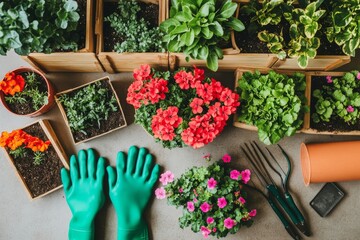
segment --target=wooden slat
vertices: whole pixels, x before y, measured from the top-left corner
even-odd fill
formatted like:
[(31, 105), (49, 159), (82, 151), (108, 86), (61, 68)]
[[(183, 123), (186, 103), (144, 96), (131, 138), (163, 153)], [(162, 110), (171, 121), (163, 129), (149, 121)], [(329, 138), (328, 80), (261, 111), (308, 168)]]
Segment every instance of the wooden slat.
[[(349, 62), (350, 62), (350, 56), (338, 55), (319, 55), (314, 58), (315, 59), (310, 59), (308, 65), (305, 70), (318, 71), (331, 70), (335, 68), (339, 67)], [(278, 59), (274, 65), (273, 64), (272, 68), (277, 69), (300, 70), (304, 70), (299, 67), (296, 58), (287, 58), (283, 60)]]

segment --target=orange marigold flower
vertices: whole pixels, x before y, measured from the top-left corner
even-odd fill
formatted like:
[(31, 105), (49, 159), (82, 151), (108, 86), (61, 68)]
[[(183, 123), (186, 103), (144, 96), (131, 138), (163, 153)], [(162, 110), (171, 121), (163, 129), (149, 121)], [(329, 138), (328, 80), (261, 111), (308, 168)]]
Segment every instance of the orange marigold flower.
[(23, 91), (23, 90), (25, 86), (25, 80), (21, 75), (17, 75), (13, 72), (9, 72), (11, 73), (6, 74), (4, 78), (0, 83), (0, 91), (2, 91), (7, 95), (14, 95), (15, 93)]
[(38, 138), (30, 135), (20, 129), (21, 130), (15, 130), (10, 133), (6, 132), (2, 132), (0, 139), (0, 146), (3, 147), (7, 147), (11, 149), (12, 150), (16, 150), (16, 149), (24, 144), (26, 148), (30, 148), (33, 152), (39, 151), (43, 152), (47, 150), (50, 144), (51, 144), (49, 140), (45, 141), (45, 142)]

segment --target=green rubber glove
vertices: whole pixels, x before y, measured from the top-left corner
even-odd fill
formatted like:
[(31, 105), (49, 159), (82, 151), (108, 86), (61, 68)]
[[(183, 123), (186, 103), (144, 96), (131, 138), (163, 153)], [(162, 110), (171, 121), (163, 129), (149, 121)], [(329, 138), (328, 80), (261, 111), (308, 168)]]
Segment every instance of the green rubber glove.
[(87, 153), (83, 150), (79, 151), (77, 160), (76, 156), (72, 155), (70, 161), (70, 174), (64, 167), (61, 171), (61, 177), (67, 202), (73, 215), (69, 227), (69, 240), (90, 240), (94, 239), (94, 220), (96, 215), (104, 204), (105, 200), (105, 196), (103, 190), (103, 181), (105, 173), (105, 161), (101, 156), (98, 160), (96, 165), (94, 150), (88, 148)]
[(159, 176), (159, 165), (153, 166), (153, 156), (144, 148), (139, 149), (133, 145), (129, 149), (127, 161), (124, 152), (119, 152), (117, 156), (116, 171), (110, 166), (107, 167), (109, 179), (110, 198), (114, 206), (118, 220), (118, 240), (138, 240), (149, 239), (147, 225), (143, 217), (143, 214), (148, 203), (153, 193), (152, 189)]

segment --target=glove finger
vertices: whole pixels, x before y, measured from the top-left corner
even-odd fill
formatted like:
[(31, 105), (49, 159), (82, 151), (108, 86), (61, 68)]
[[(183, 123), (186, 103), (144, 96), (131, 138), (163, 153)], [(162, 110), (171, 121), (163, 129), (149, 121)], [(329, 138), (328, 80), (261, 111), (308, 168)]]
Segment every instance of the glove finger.
[(116, 176), (114, 168), (110, 166), (109, 165), (106, 169), (108, 174), (108, 181), (110, 190), (112, 190), (114, 187), (116, 183)]
[(139, 150), (136, 146), (131, 146), (129, 149), (128, 153), (127, 164), (126, 173), (130, 174), (131, 175), (135, 172), (136, 162), (138, 156)]
[(95, 178), (95, 153), (93, 149), (88, 149), (87, 152), (88, 157), (87, 160), (87, 167), (88, 177), (91, 178)]
[(152, 186), (156, 183), (159, 177), (160, 167), (157, 163), (152, 170), (150, 179), (149, 180), (149, 184)]
[(135, 175), (137, 176), (141, 176), (143, 169), (146, 156), (148, 154), (148, 150), (145, 148), (140, 148), (136, 164)]
[(70, 159), (70, 174), (72, 183), (76, 182), (79, 178), (79, 174), (78, 169), (76, 156), (74, 155), (72, 155)]
[(104, 178), (105, 172), (105, 159), (102, 157), (100, 157), (97, 164), (96, 176), (96, 180), (102, 182)]
[(80, 150), (78, 153), (78, 158), (80, 174), (80, 178), (86, 178), (87, 176), (87, 172), (86, 157), (87, 159), (86, 152), (84, 150)]
[(71, 185), (69, 173), (65, 168), (62, 168), (61, 171), (61, 178), (63, 185), (65, 194), (67, 194), (67, 193), (70, 189)]
[(120, 179), (123, 175), (125, 171), (125, 161), (126, 157), (124, 152), (120, 151), (121, 152), (118, 152), (117, 156), (116, 167), (117, 175), (117, 179)]
[(143, 171), (142, 177), (146, 179), (147, 180), (149, 178), (150, 172), (152, 168), (153, 162), (153, 156), (151, 154), (147, 154), (146, 157), (146, 158)]

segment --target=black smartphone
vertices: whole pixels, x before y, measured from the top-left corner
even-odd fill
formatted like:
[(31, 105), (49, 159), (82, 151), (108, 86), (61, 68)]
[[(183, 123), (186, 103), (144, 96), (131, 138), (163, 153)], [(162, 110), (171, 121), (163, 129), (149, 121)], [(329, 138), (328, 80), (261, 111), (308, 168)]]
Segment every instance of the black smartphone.
[(345, 193), (334, 183), (326, 183), (322, 188), (316, 195), (312, 200), (309, 205), (322, 217), (323, 217), (327, 216), (338, 203), (342, 200), (345, 195)]

